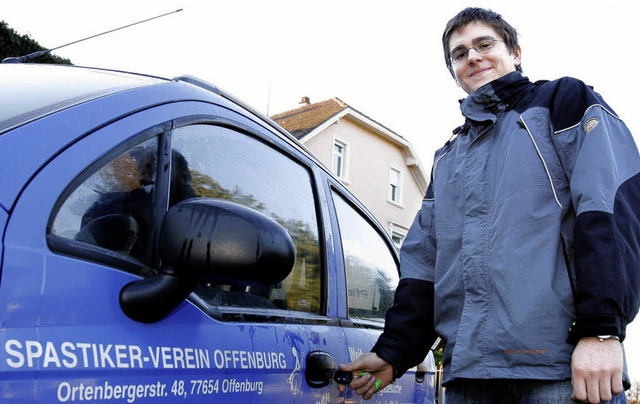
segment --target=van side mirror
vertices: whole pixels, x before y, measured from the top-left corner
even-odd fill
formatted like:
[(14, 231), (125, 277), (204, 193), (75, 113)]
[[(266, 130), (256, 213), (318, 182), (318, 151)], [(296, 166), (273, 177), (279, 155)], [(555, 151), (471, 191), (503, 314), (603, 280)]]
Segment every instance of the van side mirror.
[(269, 217), (250, 208), (228, 201), (209, 198), (193, 198), (181, 202), (170, 208), (162, 223), (159, 244), (162, 265), (158, 273), (148, 278), (133, 282), (124, 286), (120, 294), (120, 305), (125, 313), (134, 320), (149, 323), (159, 321), (177, 307), (194, 289), (198, 283), (212, 283), (238, 285), (271, 285), (281, 281), (289, 275), (295, 262), (295, 248), (292, 240), (285, 228)]

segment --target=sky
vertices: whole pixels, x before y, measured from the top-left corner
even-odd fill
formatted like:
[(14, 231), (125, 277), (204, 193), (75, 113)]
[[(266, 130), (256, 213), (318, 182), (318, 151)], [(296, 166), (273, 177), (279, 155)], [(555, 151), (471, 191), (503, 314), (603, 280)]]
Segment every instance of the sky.
[[(71, 0), (39, 1), (31, 0), (11, 1), (0, 1), (0, 18), (21, 34), (28, 35), (49, 49), (180, 9), (182, 11), (59, 49), (52, 53), (69, 59), (76, 65), (109, 68), (172, 77), (188, 74), (205, 80), (235, 95), (264, 114), (271, 115), (298, 107), (303, 96), (317, 102), (336, 97), (410, 141), (425, 170), (430, 171), (434, 152), (449, 139), (452, 129), (462, 123), (457, 101), (466, 95), (455, 83), (444, 64), (441, 37), (446, 22), (464, 7), (473, 6), (489, 8), (501, 14), (519, 33), (524, 74), (532, 80), (553, 79), (565, 76), (576, 77), (593, 86), (630, 128), (636, 140), (640, 144), (640, 115), (634, 109), (640, 86), (637, 76), (637, 25), (640, 20), (640, 3), (634, 0), (441, 1), (436, 3), (419, 0), (268, 0), (207, 0), (101, 1)], [(631, 379), (640, 380), (640, 323), (639, 319), (628, 327), (626, 351)]]

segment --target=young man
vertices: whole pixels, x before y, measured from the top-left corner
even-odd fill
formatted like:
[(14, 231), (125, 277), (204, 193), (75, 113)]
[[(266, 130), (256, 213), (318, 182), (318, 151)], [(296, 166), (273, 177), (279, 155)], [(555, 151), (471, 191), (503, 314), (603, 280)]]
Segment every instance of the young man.
[(367, 399), (422, 360), (438, 334), (445, 341), (444, 370), (447, 404), (470, 402), (539, 402), (606, 401), (625, 402), (622, 385), (629, 382), (624, 370), (623, 347), (626, 326), (638, 313), (640, 281), (640, 158), (634, 141), (625, 125), (593, 89), (573, 78), (533, 83), (521, 74), (521, 51), (515, 30), (498, 14), (486, 9), (467, 8), (448, 22), (443, 37), (445, 61), (457, 84), (469, 95), (460, 105), (466, 123), (454, 131), (454, 138), (435, 154), (431, 181), (425, 199), (401, 250), (401, 280), (383, 332), (372, 351), (340, 369), (358, 374), (349, 387)]

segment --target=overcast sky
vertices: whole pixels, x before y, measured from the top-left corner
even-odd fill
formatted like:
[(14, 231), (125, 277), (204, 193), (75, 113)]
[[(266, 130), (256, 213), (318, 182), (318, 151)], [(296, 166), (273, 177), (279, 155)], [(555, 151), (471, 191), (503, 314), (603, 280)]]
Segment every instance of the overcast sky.
[[(444, 64), (440, 37), (446, 22), (465, 6), (482, 6), (500, 13), (519, 31), (524, 72), (531, 80), (552, 79), (564, 76), (576, 77), (593, 86), (629, 126), (637, 141), (640, 137), (640, 117), (636, 105), (640, 87), (637, 77), (637, 25), (640, 20), (640, 4), (634, 0), (474, 1), (449, 0), (435, 3), (424, 0), (330, 0), (316, 1), (294, 0), (198, 0), (110, 1), (62, 0), (51, 1), (7, 0), (0, 3), (0, 18), (21, 34), (27, 34), (47, 48), (53, 48), (102, 32), (179, 9), (183, 11), (57, 50), (53, 54), (70, 59), (74, 64), (118, 69), (171, 77), (188, 74), (202, 78), (237, 96), (262, 112), (271, 115), (297, 107), (303, 95), (315, 102), (337, 97), (410, 141), (426, 170), (430, 170), (434, 151), (448, 140), (452, 129), (461, 123), (457, 100), (466, 96), (455, 84)], [(627, 354), (632, 378), (640, 380), (640, 319), (629, 327)]]

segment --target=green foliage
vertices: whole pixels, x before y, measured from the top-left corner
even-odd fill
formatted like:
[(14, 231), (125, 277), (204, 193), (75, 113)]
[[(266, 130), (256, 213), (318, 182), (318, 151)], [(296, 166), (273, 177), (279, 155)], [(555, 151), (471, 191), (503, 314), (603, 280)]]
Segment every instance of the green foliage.
[(445, 345), (442, 341), (433, 351), (435, 362), (437, 367), (439, 368), (441, 367), (443, 362), (444, 350)]
[[(24, 56), (34, 52), (47, 49), (40, 45), (33, 39), (26, 35), (21, 35), (11, 28), (9, 26), (5, 21), (0, 21), (0, 60), (9, 57), (15, 57)], [(72, 64), (70, 60), (49, 54), (46, 54), (30, 61), (32, 63), (67, 64)]]

